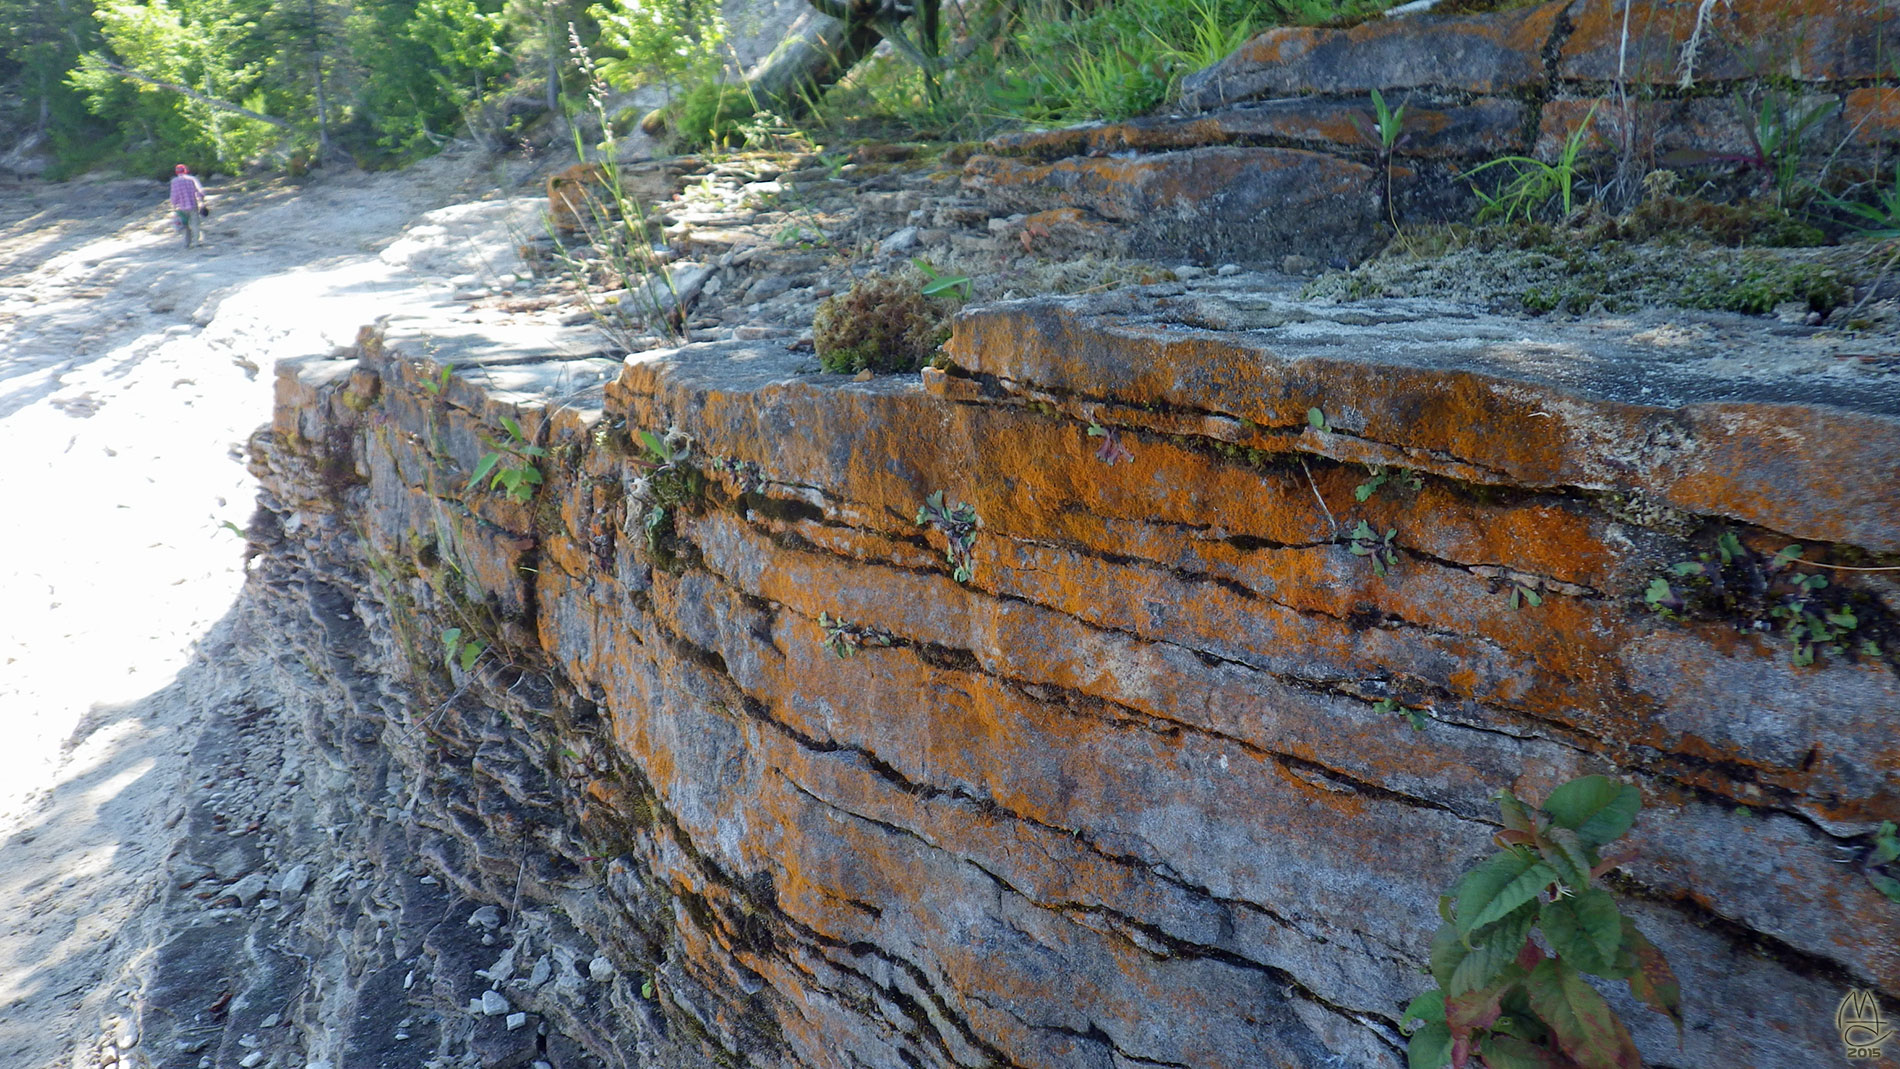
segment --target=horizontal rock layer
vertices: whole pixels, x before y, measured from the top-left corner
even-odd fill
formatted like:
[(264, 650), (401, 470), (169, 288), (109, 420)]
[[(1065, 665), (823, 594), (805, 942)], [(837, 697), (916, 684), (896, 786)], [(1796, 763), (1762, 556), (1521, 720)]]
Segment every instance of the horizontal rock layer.
[[(1892, 654), (1792, 665), (1787, 643), (1724, 619), (1660, 620), (1641, 606), (1644, 585), (1727, 530), (1766, 553), (1799, 538), (1812, 561), (1891, 563), (1900, 543), (1892, 472), (1900, 458), (1897, 399), (1843, 380), (1793, 334), (1756, 353), (1713, 344), (1723, 325), (1572, 324), (1567, 335), (1400, 302), (1328, 314), (1240, 283), (985, 307), (960, 317), (945, 370), (862, 381), (809, 373), (803, 355), (763, 342), (692, 345), (611, 362), (400, 324), (365, 336), (357, 352), (288, 367), (260, 465), (293, 554), (345, 591), (415, 704), (378, 727), (450, 882), (475, 897), (564, 916), (630, 980), (584, 1011), (534, 1004), (607, 1063), (789, 1066), (1402, 1065), (1399, 1009), (1419, 990), (1438, 897), (1489, 845), (1500, 787), (1537, 799), (1571, 776), (1601, 771), (1638, 784), (1647, 805), (1614, 883), (1683, 981), (1687, 1036), (1627, 1002), (1619, 1004), (1653, 1062), (1685, 1066), (1821, 1064), (1839, 1053), (1832, 1011), (1850, 985), (1900, 994), (1896, 911), (1863, 876), (1868, 832), (1900, 808)], [(1837, 572), (1875, 631), (1897, 603), (1885, 572)], [(490, 453), (500, 469), (534, 464), (546, 482), (523, 503), (469, 478)], [(1348, 545), (1357, 521), (1396, 535), (1384, 575)], [(1369, 464), (1409, 470), (1359, 501)], [(677, 458), (663, 470), (643, 431)], [(523, 451), (503, 418), (547, 454)]]

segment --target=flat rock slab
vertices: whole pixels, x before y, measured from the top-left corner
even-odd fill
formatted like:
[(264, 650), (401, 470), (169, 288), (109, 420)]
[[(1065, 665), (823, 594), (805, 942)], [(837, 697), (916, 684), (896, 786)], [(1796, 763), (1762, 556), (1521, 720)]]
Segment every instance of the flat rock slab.
[[(1900, 551), (1900, 483), (1866, 474), (1900, 470), (1900, 376), (1858, 360), (1852, 337), (1737, 316), (1670, 311), (1570, 321), (1490, 315), (1442, 302), (1403, 299), (1330, 306), (1263, 289), (1258, 278), (1239, 277), (1190, 288), (1158, 287), (1084, 298), (1047, 298), (966, 311), (947, 350), (965, 371), (1055, 392), (1210, 412), (1318, 440), (1300, 448), (1362, 461), (1361, 440), (1399, 448), (1406, 456), (1388, 459), (1474, 481), (1641, 492), (1685, 511), (1730, 516), (1802, 538), (1847, 542), (1882, 552)], [(1328, 431), (1308, 429), (1308, 409), (1322, 412)]]

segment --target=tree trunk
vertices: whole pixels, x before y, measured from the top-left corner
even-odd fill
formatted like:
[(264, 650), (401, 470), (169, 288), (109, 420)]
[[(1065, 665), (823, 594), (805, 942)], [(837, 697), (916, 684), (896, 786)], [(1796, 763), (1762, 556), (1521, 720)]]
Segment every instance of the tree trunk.
[(884, 37), (869, 19), (841, 18), (815, 10), (804, 13), (794, 22), (782, 42), (746, 74), (746, 85), (761, 107), (794, 118), (808, 111), (811, 102), (873, 50)]

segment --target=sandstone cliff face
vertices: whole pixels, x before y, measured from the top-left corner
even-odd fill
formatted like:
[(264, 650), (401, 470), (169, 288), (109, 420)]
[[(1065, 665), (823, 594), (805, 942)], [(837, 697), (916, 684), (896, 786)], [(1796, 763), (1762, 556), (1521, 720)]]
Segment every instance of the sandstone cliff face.
[[(331, 647), (388, 697), (328, 713), (394, 797), (418, 860), (466, 898), (538, 919), (569, 960), (596, 952), (614, 967), (597, 987), (500, 985), (606, 1064), (803, 1066), (1402, 1065), (1398, 1011), (1419, 990), (1438, 897), (1489, 845), (1499, 787), (1536, 799), (1572, 776), (1599, 771), (1639, 784), (1647, 806), (1615, 883), (1683, 981), (1687, 1034), (1621, 1001), (1650, 1061), (1675, 1066), (1812, 1065), (1838, 1057), (1833, 1008), (1851, 986), (1900, 995), (1900, 923), (1864, 873), (1868, 832), (1900, 810), (1891, 572), (1829, 572), (1885, 652), (1792, 665), (1788, 642), (1736, 618), (1661, 619), (1642, 605), (1646, 584), (1728, 532), (1763, 554), (1796, 540), (1814, 562), (1891, 564), (1899, 541), (1900, 395), (1787, 337), (1753, 350), (1723, 337), (1733, 319), (1542, 326), (1396, 302), (1329, 311), (1298, 304), (1246, 276), (1112, 296), (990, 305), (959, 318), (947, 370), (861, 381), (809, 373), (806, 356), (767, 342), (705, 343), (611, 362), (439, 327), (367, 331), (358, 350), (284, 369), (276, 423), (255, 442), (267, 492), (258, 583), (362, 630)], [(547, 480), (525, 503), (469, 481), (488, 452)], [(1358, 521), (1393, 535), (1383, 574), (1352, 547)], [(667, 437), (677, 463), (661, 472), (640, 432)], [(449, 628), (483, 648), (445, 666)], [(547, 456), (512, 456), (506, 418)], [(1362, 502), (1370, 464), (1393, 476)]]

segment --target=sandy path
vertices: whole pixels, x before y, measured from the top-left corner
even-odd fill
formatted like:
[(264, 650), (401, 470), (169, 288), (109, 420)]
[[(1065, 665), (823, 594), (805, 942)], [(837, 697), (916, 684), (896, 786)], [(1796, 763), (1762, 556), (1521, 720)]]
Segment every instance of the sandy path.
[(466, 158), (434, 160), (402, 174), (336, 176), (297, 188), (287, 184), (214, 194), (205, 248), (185, 251), (162, 214), (158, 182), (103, 182), (0, 189), (0, 553), (4, 553), (0, 623), (0, 1064), (13, 1069), (93, 1065), (93, 1043), (124, 995), (111, 982), (144, 945), (138, 924), (182, 810), (179, 776), (208, 701), (180, 676), (201, 640), (229, 610), (243, 580), (241, 528), (250, 516), (255, 488), (243, 465), (245, 439), (269, 417), (274, 362), (348, 343), (363, 323), (411, 305), (434, 304), (513, 265), (509, 228), (536, 227), (532, 203), (490, 191), (526, 191), (527, 165)]

